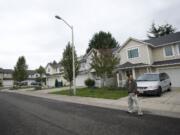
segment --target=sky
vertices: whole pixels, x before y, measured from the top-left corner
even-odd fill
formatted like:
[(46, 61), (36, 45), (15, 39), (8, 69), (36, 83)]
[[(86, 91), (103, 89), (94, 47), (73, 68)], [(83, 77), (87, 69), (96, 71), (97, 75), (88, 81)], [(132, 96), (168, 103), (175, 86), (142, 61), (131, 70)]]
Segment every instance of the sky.
[(78, 56), (85, 54), (89, 41), (96, 32), (103, 31), (112, 33), (112, 36), (118, 41), (120, 45), (130, 37), (141, 39), (147, 39), (147, 32), (153, 22), (159, 25), (167, 23), (172, 24), (180, 32), (180, 0), (0, 0), (0, 68), (4, 68), (13, 69), (19, 56), (25, 56), (29, 69), (37, 69), (40, 65), (45, 66), (54, 60), (58, 62), (62, 59), (62, 54), (68, 42), (71, 41), (71, 29), (60, 20), (54, 18), (55, 15), (59, 15), (74, 27), (74, 34), (75, 46)]

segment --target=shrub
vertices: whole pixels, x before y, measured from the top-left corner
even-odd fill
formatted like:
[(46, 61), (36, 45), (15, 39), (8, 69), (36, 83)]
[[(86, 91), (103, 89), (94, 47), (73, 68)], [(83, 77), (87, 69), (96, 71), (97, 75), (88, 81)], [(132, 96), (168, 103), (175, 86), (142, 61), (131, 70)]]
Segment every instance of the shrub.
[(85, 85), (88, 87), (94, 87), (95, 85), (95, 81), (89, 78), (86, 80), (85, 81)]
[(55, 88), (59, 87), (59, 83), (57, 79), (55, 81)]
[(37, 86), (36, 85), (35, 90), (42, 90), (42, 86)]

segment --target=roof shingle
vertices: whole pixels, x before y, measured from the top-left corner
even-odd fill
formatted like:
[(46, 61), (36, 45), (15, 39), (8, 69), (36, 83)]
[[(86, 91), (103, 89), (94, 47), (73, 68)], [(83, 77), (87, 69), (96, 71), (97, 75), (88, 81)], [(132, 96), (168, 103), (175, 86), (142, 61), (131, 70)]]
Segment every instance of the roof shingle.
[(118, 68), (122, 68), (120, 69), (126, 68), (139, 67), (144, 66), (148, 66), (148, 64), (142, 63), (136, 63), (134, 64), (130, 62), (127, 62), (123, 64), (118, 66)]
[(180, 59), (174, 59), (172, 60), (168, 60), (160, 61), (156, 61), (152, 64), (155, 65), (161, 65), (174, 64), (180, 64)]
[(147, 40), (142, 41), (148, 43), (149, 43), (153, 45), (158, 47), (158, 46), (167, 44), (175, 42), (179, 42), (178, 41), (180, 42), (180, 32), (175, 32), (177, 33), (174, 33), (160, 37), (156, 38), (149, 39)]

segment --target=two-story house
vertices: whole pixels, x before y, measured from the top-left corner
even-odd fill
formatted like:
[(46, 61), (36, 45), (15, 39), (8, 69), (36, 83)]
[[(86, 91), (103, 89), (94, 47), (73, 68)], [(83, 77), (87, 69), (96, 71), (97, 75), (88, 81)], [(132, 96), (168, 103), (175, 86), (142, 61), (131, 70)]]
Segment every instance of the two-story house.
[(4, 69), (0, 68), (0, 87), (2, 85), (3, 81), (3, 70)]
[(13, 70), (11, 69), (3, 69), (3, 86), (6, 87), (12, 87), (13, 85), (13, 81), (14, 83), (13, 78)]
[(90, 65), (93, 53), (93, 50), (95, 49), (91, 49), (90, 52), (78, 58), (78, 60), (80, 64), (80, 68), (78, 74), (76, 78), (76, 85), (79, 86), (85, 86), (85, 80), (89, 78), (90, 78), (96, 81), (96, 85), (98, 85), (99, 84), (98, 79), (95, 75), (94, 70), (92, 70)]
[(55, 87), (55, 83), (57, 79), (58, 82), (62, 82), (63, 85), (68, 85), (68, 83), (64, 78), (64, 70), (60, 63), (58, 63), (55, 61), (51, 62), (53, 63), (48, 63), (45, 69), (46, 73), (46, 85), (49, 87)]
[(172, 86), (175, 87), (180, 87), (180, 32), (176, 32), (178, 33), (175, 33), (164, 36), (158, 38), (154, 38), (146, 40), (140, 40), (132, 38), (129, 38), (122, 46), (117, 52), (116, 55), (120, 57), (120, 63), (117, 67), (117, 80), (118, 86), (122, 86), (125, 82), (127, 73), (132, 73), (135, 79), (144, 73), (149, 72), (166, 72), (170, 77), (172, 82)]
[[(14, 83), (13, 76), (13, 70), (11, 69), (4, 69), (0, 68), (0, 80), (4, 88), (5, 87), (12, 87)], [(27, 70), (28, 76), (28, 78), (22, 82), (26, 82), (28, 86), (30, 86), (32, 82), (36, 82), (36, 77), (37, 79), (40, 75), (34, 70)]]
[(32, 83), (36, 82), (36, 79), (40, 77), (40, 73), (39, 75), (35, 70), (27, 70), (28, 75), (28, 79), (24, 81), (27, 82), (27, 83), (29, 87)]
[[(95, 70), (91, 68), (92, 57), (93, 55), (93, 51), (97, 51), (95, 52), (99, 53), (99, 51), (95, 49), (91, 49), (89, 53), (88, 53), (83, 56), (79, 57), (80, 67), (78, 74), (76, 78), (76, 85), (79, 86), (85, 86), (85, 80), (89, 78), (93, 79), (95, 82), (95, 86), (97, 87), (101, 87), (101, 81), (100, 77), (96, 76)], [(105, 86), (107, 86), (114, 85), (114, 81), (113, 78), (107, 78), (105, 82)], [(116, 52), (118, 48), (114, 48), (109, 50), (110, 51), (112, 51), (112, 53), (116, 53)], [(103, 51), (102, 49), (101, 51)]]

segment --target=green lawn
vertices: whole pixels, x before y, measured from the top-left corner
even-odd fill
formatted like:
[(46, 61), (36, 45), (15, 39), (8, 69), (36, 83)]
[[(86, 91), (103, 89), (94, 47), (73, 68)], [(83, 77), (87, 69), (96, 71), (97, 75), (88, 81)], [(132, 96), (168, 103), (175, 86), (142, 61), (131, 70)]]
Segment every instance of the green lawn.
[[(89, 97), (99, 98), (112, 99), (120, 99), (118, 98), (124, 97), (128, 95), (127, 91), (123, 89), (116, 89), (100, 88), (80, 88), (82, 89), (77, 89), (76, 94), (76, 96)], [(69, 90), (62, 90), (64, 91), (60, 91), (52, 92), (51, 94), (69, 95), (70, 95), (70, 94)]]

